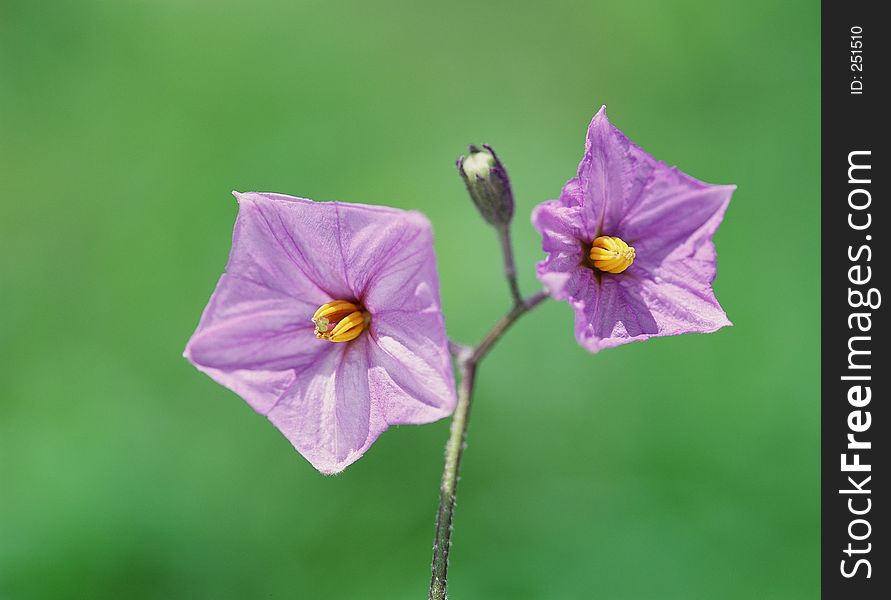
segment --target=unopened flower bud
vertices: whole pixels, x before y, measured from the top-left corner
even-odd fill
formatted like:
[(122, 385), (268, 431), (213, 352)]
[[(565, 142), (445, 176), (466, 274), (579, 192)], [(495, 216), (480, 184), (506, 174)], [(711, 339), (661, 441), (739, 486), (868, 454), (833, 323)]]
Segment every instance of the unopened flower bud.
[(500, 227), (509, 224), (513, 215), (514, 205), (510, 183), (506, 170), (491, 147), (485, 144), (482, 148), (471, 145), (469, 149), (469, 155), (458, 159), (457, 166), (472, 199), (484, 219), (493, 226)]

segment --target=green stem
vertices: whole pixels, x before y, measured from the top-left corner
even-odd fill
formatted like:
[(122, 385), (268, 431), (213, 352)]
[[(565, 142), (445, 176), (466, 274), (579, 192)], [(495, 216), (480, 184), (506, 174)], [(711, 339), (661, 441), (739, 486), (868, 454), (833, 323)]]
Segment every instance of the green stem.
[(461, 460), (466, 441), (473, 390), (477, 368), (482, 359), (512, 324), (547, 298), (547, 293), (542, 291), (524, 300), (520, 299), (516, 304), (489, 332), (476, 348), (472, 348), (451, 344), (452, 350), (455, 355), (460, 377), (457, 405), (451, 422), (450, 435), (446, 448), (444, 469), (442, 476), (434, 542), (431, 581), (429, 591), (429, 600), (445, 600), (447, 596), (447, 572), (457, 485)]
[(505, 277), (509, 285), (511, 294), (515, 307), (524, 303), (519, 287), (517, 279), (510, 233), (509, 224), (498, 228), (499, 240), (501, 244)]

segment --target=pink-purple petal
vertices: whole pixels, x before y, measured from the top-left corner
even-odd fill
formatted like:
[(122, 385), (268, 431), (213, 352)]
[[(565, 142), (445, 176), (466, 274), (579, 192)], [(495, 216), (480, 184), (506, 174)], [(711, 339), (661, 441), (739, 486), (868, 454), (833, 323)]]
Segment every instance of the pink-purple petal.
[(299, 198), (250, 192), (235, 194), (239, 202), (239, 212), (227, 272), (262, 284), (318, 306), (333, 299), (345, 299), (353, 294), (347, 282), (343, 258), (337, 234), (338, 220), (333, 206)]
[(580, 241), (586, 238), (587, 234), (583, 226), (580, 206), (567, 206), (559, 200), (550, 200), (540, 204), (533, 209), (532, 218), (533, 225), (542, 234), (542, 245), (544, 250), (550, 253), (556, 252), (562, 254), (575, 256), (581, 258), (583, 249)]
[(629, 215), (616, 234), (637, 249), (636, 267), (653, 271), (669, 254), (682, 255), (694, 253), (697, 247), (710, 241), (721, 222), (735, 187), (704, 184), (677, 171), (666, 167), (659, 177), (653, 179), (643, 200), (633, 214)]
[(294, 372), (290, 370), (279, 371), (239, 369), (227, 371), (203, 366), (192, 361), (196, 368), (207, 375), (216, 382), (232, 391), (243, 399), (254, 410), (259, 413), (265, 415), (294, 381)]
[(292, 384), (266, 414), (269, 419), (316, 469), (325, 474), (338, 473), (360, 458), (387, 426), (379, 409), (372, 401), (368, 377), (369, 369), (367, 340), (359, 339), (357, 343), (339, 344), (320, 361), (297, 370)]
[(450, 358), (439, 351), (448, 340), (438, 332), (443, 331), (441, 314), (437, 311), (415, 312), (392, 310), (378, 313), (371, 324), (369, 349), (370, 361), (376, 367), (369, 375), (373, 382), (372, 391), (374, 397), (380, 399), (386, 419), (390, 424), (432, 422), (452, 413), (456, 402), (453, 373)]
[(625, 213), (627, 199), (626, 184), (631, 180), (632, 174), (627, 150), (628, 142), (608, 121), (605, 110), (601, 109), (594, 118), (589, 127), (586, 142), (586, 151), (578, 169), (579, 186), (583, 192), (582, 205), (586, 237), (593, 239), (614, 227)]
[(195, 364), (220, 370), (284, 370), (297, 368), (314, 360), (328, 348), (314, 337), (311, 318), (317, 306), (248, 280), (225, 273), (219, 281), (196, 332), (187, 344), (186, 357)]
[(374, 314), (380, 310), (399, 308), (412, 311), (432, 309), (438, 310), (439, 295), (435, 256), (433, 252), (432, 228), (428, 220), (420, 213), (377, 208), (359, 208), (352, 206), (348, 214), (342, 209), (339, 233), (352, 289), (368, 311)]
[(660, 325), (660, 335), (675, 335), (688, 332), (707, 333), (732, 324), (717, 300), (711, 285), (714, 274), (714, 266), (713, 249), (710, 243), (701, 247), (697, 255), (665, 261), (653, 279), (644, 279), (641, 286), (642, 296)]

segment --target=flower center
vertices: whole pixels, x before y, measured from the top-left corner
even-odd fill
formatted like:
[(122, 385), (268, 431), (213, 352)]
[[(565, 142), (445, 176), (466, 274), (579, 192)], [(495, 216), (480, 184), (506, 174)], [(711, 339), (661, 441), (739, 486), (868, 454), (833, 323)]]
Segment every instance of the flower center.
[(312, 321), (315, 326), (315, 334), (318, 339), (333, 342), (346, 342), (356, 339), (366, 328), (370, 322), (372, 316), (360, 306), (348, 301), (336, 300), (323, 305), (313, 314)]
[(615, 274), (625, 271), (633, 262), (635, 258), (635, 249), (618, 237), (600, 236), (593, 241), (589, 256), (596, 268), (602, 271)]

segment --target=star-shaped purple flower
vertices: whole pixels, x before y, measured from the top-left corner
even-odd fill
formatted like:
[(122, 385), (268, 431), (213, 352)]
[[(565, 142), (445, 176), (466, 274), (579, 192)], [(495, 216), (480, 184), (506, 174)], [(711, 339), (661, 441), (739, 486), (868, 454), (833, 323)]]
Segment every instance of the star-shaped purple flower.
[(321, 473), (337, 473), (358, 459), (390, 424), (429, 423), (451, 414), (457, 401), (440, 300), (430, 222), (421, 214), (391, 208), (334, 202), (318, 202), (276, 194), (236, 193), (239, 205), (229, 262), (184, 353), (187, 359), (218, 382), (236, 392), (256, 411), (266, 416)]
[(713, 331), (731, 324), (716, 299), (711, 285), (716, 273), (716, 257), (712, 237), (721, 222), (735, 187), (705, 184), (650, 156), (610, 123), (603, 106), (588, 128), (585, 152), (578, 168), (578, 174), (565, 185), (559, 199), (541, 203), (532, 214), (533, 225), (541, 233), (547, 258), (538, 264), (537, 276), (554, 298), (569, 301), (575, 312), (575, 332), (578, 342), (591, 352), (650, 337)]

